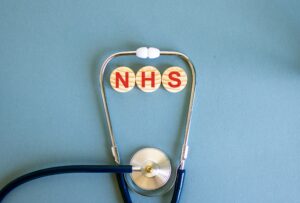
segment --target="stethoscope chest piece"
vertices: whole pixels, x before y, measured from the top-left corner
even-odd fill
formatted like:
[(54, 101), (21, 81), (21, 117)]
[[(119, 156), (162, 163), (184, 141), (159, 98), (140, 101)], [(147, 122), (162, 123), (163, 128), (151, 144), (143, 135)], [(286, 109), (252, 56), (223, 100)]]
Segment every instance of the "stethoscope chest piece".
[(159, 149), (155, 148), (143, 148), (136, 152), (131, 159), (130, 164), (134, 167), (140, 170), (134, 170), (131, 174), (127, 176), (127, 182), (130, 182), (131, 188), (140, 194), (150, 196), (163, 193), (161, 191), (167, 191), (166, 189), (162, 189), (167, 186), (171, 176), (172, 168), (170, 160), (166, 154)]

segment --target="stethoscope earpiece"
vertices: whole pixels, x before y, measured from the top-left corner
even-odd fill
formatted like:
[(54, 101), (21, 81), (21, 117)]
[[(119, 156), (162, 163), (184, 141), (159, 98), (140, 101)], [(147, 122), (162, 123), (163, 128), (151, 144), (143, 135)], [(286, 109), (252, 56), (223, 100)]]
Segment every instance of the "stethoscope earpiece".
[(146, 47), (141, 47), (136, 50), (136, 56), (143, 59), (149, 58), (150, 59), (154, 59), (159, 57), (160, 55), (160, 50), (156, 48), (152, 47), (148, 48)]

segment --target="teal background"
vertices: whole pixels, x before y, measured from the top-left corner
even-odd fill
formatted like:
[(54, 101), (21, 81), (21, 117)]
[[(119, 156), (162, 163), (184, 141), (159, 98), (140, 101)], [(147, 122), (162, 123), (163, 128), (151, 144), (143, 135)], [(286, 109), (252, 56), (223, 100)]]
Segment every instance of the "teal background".
[[(177, 50), (187, 54), (193, 61), (197, 70), (197, 92), (192, 120), (189, 158), (186, 164), (187, 174), (182, 202), (227, 203), (300, 203), (300, 24), (299, 1), (259, 0), (165, 1), (74, 1), (0, 0), (0, 188), (12, 178), (36, 169), (65, 164), (113, 164), (98, 84), (98, 65), (111, 53), (116, 51), (133, 50), (141, 46), (153, 46), (166, 50)], [(145, 94), (136, 88), (128, 94), (115, 93), (107, 84), (113, 123), (124, 164), (136, 150), (144, 146), (153, 146), (161, 148), (174, 160), (178, 160), (181, 133), (186, 109), (188, 89), (178, 94), (170, 94), (162, 88), (151, 94)], [(4, 203), (30, 202), (34, 203), (45, 202), (90, 202), (122, 202), (112, 175), (89, 175), (79, 174), (43, 178), (22, 186), (8, 196)], [(157, 65), (162, 71), (170, 65), (180, 65), (179, 61), (172, 58), (163, 58), (153, 61), (131, 58), (113, 63), (109, 71), (116, 65), (128, 65), (136, 70), (145, 65)], [(133, 202), (169, 202), (170, 192), (162, 197), (149, 198), (132, 193)]]

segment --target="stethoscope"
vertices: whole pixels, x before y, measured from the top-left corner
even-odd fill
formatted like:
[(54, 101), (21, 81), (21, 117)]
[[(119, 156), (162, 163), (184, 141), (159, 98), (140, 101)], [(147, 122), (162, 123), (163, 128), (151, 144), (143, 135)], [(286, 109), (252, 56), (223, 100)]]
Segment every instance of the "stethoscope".
[[(134, 191), (142, 195), (150, 196), (163, 194), (174, 188), (173, 194), (171, 202), (175, 203), (179, 202), (185, 175), (185, 164), (188, 154), (188, 146), (189, 134), (195, 91), (196, 76), (194, 67), (190, 59), (182, 53), (173, 51), (161, 51), (156, 48), (141, 47), (135, 51), (130, 51), (118, 52), (111, 55), (104, 61), (100, 69), (100, 73), (99, 78), (101, 93), (107, 125), (111, 142), (111, 151), (116, 165), (81, 165), (61, 166), (43, 169), (26, 174), (13, 180), (1, 189), (0, 194), (0, 202), (15, 188), (29, 181), (39, 178), (52, 175), (71, 173), (114, 173), (116, 176), (119, 188), (125, 203), (130, 203), (132, 202), (129, 191), (129, 187)], [(104, 76), (106, 68), (113, 59), (125, 56), (134, 56), (141, 58), (155, 59), (161, 56), (176, 56), (182, 59), (190, 69), (191, 75), (191, 89), (189, 99), (189, 104), (185, 124), (184, 138), (181, 153), (180, 160), (174, 172), (171, 162), (167, 155), (160, 149), (151, 147), (143, 148), (137, 151), (132, 157), (129, 165), (125, 165), (121, 164), (119, 153), (115, 137), (113, 131), (104, 84)]]

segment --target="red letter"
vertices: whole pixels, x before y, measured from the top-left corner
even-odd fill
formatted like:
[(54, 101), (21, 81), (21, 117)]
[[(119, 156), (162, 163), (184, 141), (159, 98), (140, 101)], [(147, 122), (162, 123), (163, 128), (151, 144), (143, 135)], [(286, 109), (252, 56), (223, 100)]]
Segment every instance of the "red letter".
[(129, 86), (129, 73), (127, 72), (125, 72), (125, 78), (124, 80), (119, 72), (116, 72), (116, 88), (119, 88), (119, 81), (120, 79), (122, 83), (125, 88), (128, 88)]
[(147, 80), (151, 81), (151, 87), (154, 88), (155, 86), (155, 72), (151, 72), (151, 77), (150, 78), (146, 78), (145, 76), (145, 72), (142, 72), (142, 80), (141, 78), (142, 83), (142, 87), (145, 87), (145, 81)]
[[(168, 85), (173, 88), (176, 88), (181, 86), (181, 80), (178, 78), (176, 78), (181, 76), (180, 75), (180, 73), (176, 71), (171, 71), (169, 74), (169, 79), (175, 81), (176, 83), (177, 84), (172, 84), (172, 82), (168, 82)], [(178, 77), (173, 77), (175, 76), (173, 75), (177, 76)]]

